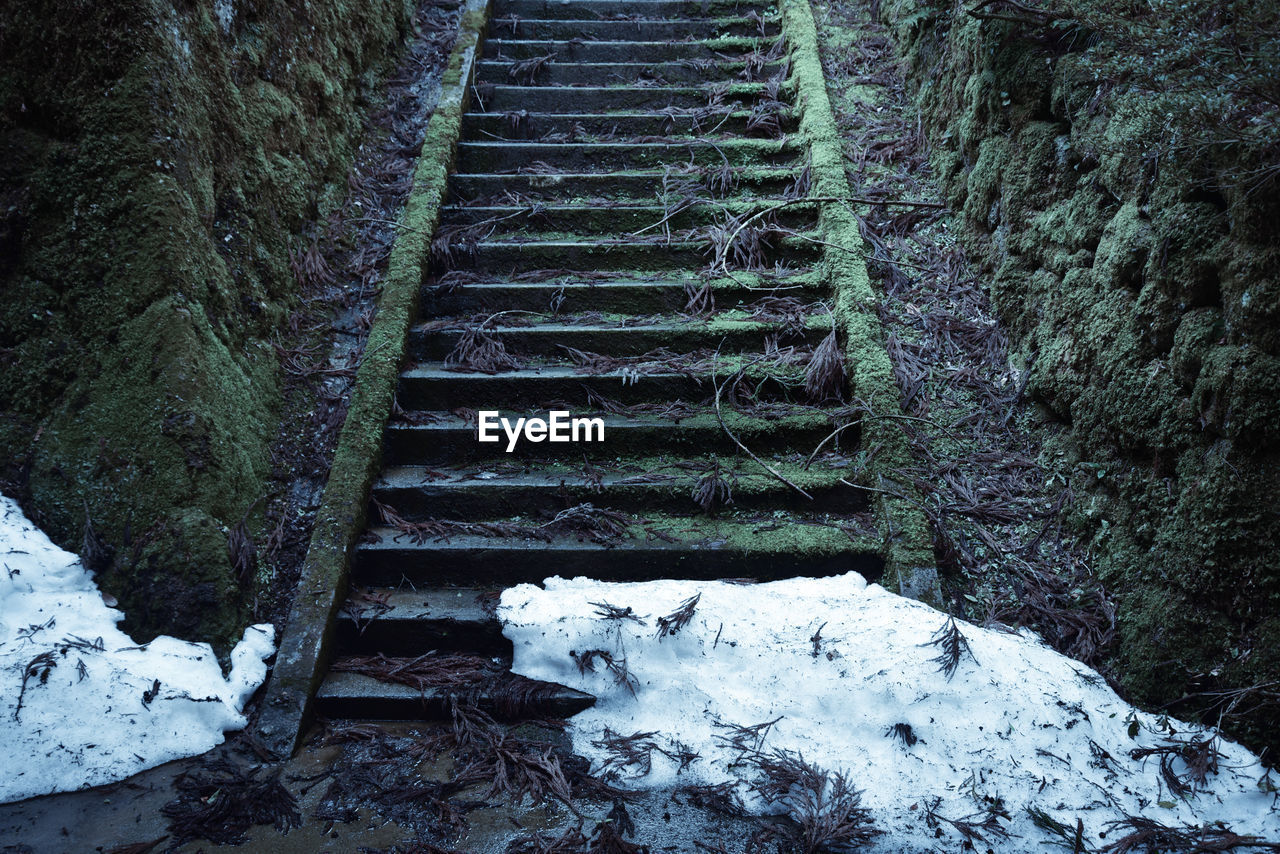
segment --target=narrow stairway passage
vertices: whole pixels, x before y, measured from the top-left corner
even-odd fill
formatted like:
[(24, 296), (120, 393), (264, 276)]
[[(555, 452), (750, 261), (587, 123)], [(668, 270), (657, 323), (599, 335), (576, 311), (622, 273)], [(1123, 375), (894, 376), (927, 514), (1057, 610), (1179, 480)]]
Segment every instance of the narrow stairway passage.
[[(796, 134), (799, 110), (779, 15), (770, 3), (748, 1), (715, 7), (716, 17), (683, 0), (501, 1), (490, 23), (422, 298), (368, 515), (371, 522), (353, 557), (350, 598), (338, 622), (335, 661), (316, 698), (318, 714), (330, 717), (411, 718), (448, 715), (451, 700), (464, 699), (500, 716), (567, 716), (593, 702), (589, 695), (529, 682), (504, 671), (510, 649), (492, 616), (497, 590), (554, 575), (616, 579), (821, 577), (856, 570), (876, 581), (883, 571), (883, 532), (858, 484), (872, 449), (863, 448), (824, 276), (818, 201), (810, 201), (808, 153)], [(552, 442), (478, 442), (479, 412), (496, 411), (513, 421), (560, 411), (601, 421), (604, 441)]]

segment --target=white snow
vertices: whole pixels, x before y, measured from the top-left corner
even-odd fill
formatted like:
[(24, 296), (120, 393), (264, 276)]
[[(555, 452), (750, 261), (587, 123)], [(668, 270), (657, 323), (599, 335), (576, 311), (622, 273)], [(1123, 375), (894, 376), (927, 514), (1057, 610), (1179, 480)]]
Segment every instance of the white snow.
[(215, 0), (214, 7), (214, 12), (222, 30), (225, 35), (230, 35), (233, 22), (235, 18), (235, 10), (232, 0)]
[[(1119, 699), (1096, 673), (1048, 648), (1031, 632), (1016, 633), (958, 623), (972, 650), (949, 681), (933, 660), (940, 652), (928, 643), (947, 617), (927, 605), (895, 595), (853, 573), (826, 579), (796, 579), (756, 585), (695, 581), (609, 583), (580, 578), (517, 586), (502, 593), (499, 615), (515, 650), (515, 672), (593, 693), (599, 703), (572, 720), (573, 749), (603, 768), (610, 754), (593, 744), (607, 728), (621, 735), (657, 731), (651, 740), (668, 751), (677, 740), (702, 756), (678, 775), (676, 761), (654, 751), (649, 774), (621, 768), (628, 786), (661, 789), (692, 783), (738, 782), (748, 807), (758, 812), (777, 811), (748, 790), (751, 772), (726, 741), (726, 725), (747, 726), (778, 719), (759, 749), (798, 751), (810, 763), (847, 774), (882, 833), (868, 851), (954, 850), (962, 839), (945, 823), (940, 837), (925, 821), (926, 808), (940, 797), (937, 813), (951, 820), (982, 813), (990, 799), (1002, 798), (1013, 840), (988, 839), (999, 850), (1041, 850), (1051, 837), (1031, 823), (1026, 807), (1034, 806), (1074, 829), (1079, 817), (1089, 846), (1105, 845), (1124, 833), (1098, 834), (1127, 813), (1177, 826), (1223, 821), (1237, 833), (1280, 838), (1280, 815), (1256, 755), (1219, 737), (1219, 770), (1185, 799), (1171, 793), (1161, 777), (1158, 757), (1131, 759), (1131, 749), (1165, 744), (1165, 738), (1212, 734), (1198, 727), (1138, 711)], [(596, 661), (596, 672), (581, 673), (571, 654), (595, 649), (623, 658), (635, 681), (634, 694)], [(693, 619), (677, 634), (658, 639), (656, 621), (700, 593)], [(595, 602), (633, 610), (645, 622), (601, 619)], [(908, 723), (918, 740), (912, 747), (885, 734), (889, 727)], [(1175, 772), (1185, 772), (1181, 759), (1172, 760)]]
[(274, 630), (270, 624), (249, 627), (231, 655), (233, 669), (225, 679), (210, 645), (160, 637), (140, 647), (115, 626), (125, 615), (107, 606), (92, 578), (75, 556), (57, 547), (23, 515), (15, 501), (0, 495), (0, 731), (0, 803), (108, 783), (174, 759), (203, 753), (222, 742), (223, 732), (244, 727), (243, 706), (266, 676), (264, 660), (274, 652)]

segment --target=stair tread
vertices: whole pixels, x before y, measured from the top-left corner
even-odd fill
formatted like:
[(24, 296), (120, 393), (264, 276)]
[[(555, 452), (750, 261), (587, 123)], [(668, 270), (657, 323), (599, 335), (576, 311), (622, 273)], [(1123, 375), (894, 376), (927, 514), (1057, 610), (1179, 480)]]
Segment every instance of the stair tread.
[(498, 16), (493, 19), (494, 29), (511, 35), (513, 24), (517, 27), (532, 26), (536, 31), (537, 25), (571, 28), (576, 25), (589, 25), (594, 28), (608, 29), (613, 28), (635, 27), (642, 29), (647, 25), (659, 24), (672, 28), (690, 26), (708, 29), (747, 27), (757, 32), (747, 33), (756, 36), (762, 24), (768, 29), (776, 31), (779, 23), (776, 16), (751, 17), (738, 15), (711, 17), (676, 16), (672, 17), (639, 15), (623, 17), (584, 17), (577, 15), (573, 17), (559, 18), (514, 16), (505, 18)]
[[(690, 283), (709, 284), (715, 289), (746, 290), (768, 295), (772, 290), (798, 291), (820, 287), (810, 274), (796, 273), (786, 277), (762, 276), (755, 273), (735, 272), (734, 278), (706, 278), (698, 272), (690, 271), (682, 278), (677, 271), (649, 271), (636, 269), (619, 271), (569, 270), (555, 271), (544, 279), (517, 281), (490, 274), (474, 280), (448, 286), (456, 290), (493, 288), (572, 289), (590, 290), (615, 287), (636, 288), (663, 288), (682, 289)], [(427, 287), (443, 287), (435, 283), (429, 282)]]
[(362, 584), (441, 583), (509, 585), (539, 581), (551, 576), (575, 577), (581, 575), (607, 580), (626, 581), (656, 578), (717, 578), (746, 577), (758, 580), (799, 576), (827, 577), (857, 570), (872, 582), (883, 575), (882, 536), (876, 532), (873, 517), (864, 512), (842, 512), (829, 515), (764, 509), (753, 512), (728, 508), (718, 516), (648, 513), (632, 520), (623, 533), (608, 538), (598, 530), (562, 530), (548, 538), (544, 521), (521, 517), (466, 519), (469, 529), (440, 521), (415, 529), (371, 527), (357, 545), (353, 557), (353, 578)]
[[(625, 369), (593, 371), (585, 371), (573, 365), (560, 363), (537, 363), (527, 360), (531, 363), (521, 368), (491, 372), (447, 367), (443, 362), (418, 363), (405, 369), (401, 374), (402, 379), (413, 380), (438, 380), (443, 379), (472, 381), (526, 379), (585, 380), (589, 378), (604, 379), (615, 379), (630, 383), (636, 379), (636, 374)], [(692, 376), (710, 381), (712, 375), (710, 370), (685, 372), (665, 371), (652, 371), (639, 374), (638, 380), (684, 379)], [(726, 358), (718, 375), (725, 378), (734, 370)]]
[(376, 619), (390, 621), (422, 621), (483, 624), (497, 622), (492, 606), (485, 605), (497, 591), (485, 588), (425, 588), (413, 589), (390, 587), (372, 587), (363, 591), (364, 600), (351, 600), (357, 607), (354, 611), (346, 609), (339, 615), (339, 620), (350, 621), (355, 619), (362, 601), (382, 603)]
[[(567, 46), (600, 45), (632, 45), (657, 48), (672, 45), (671, 41), (661, 40), (629, 39), (594, 39), (579, 41), (571, 38), (535, 39), (505, 38), (500, 35), (486, 40), (486, 44), (499, 46), (518, 45), (558, 45)], [(714, 46), (722, 48), (740, 47), (746, 49), (752, 49), (771, 41), (768, 37), (750, 36), (726, 36), (726, 37), (695, 39), (684, 42), (675, 42), (676, 45)], [(503, 57), (486, 57), (491, 59)]]
[[(613, 111), (607, 113), (593, 112), (585, 112), (575, 113), (571, 112), (555, 113), (533, 110), (527, 110), (527, 116), (531, 118), (544, 117), (560, 120), (583, 119), (606, 117), (613, 119), (636, 118), (651, 118), (655, 116), (652, 112), (633, 110), (629, 111), (625, 110)], [(484, 117), (492, 117), (494, 113), (472, 110), (464, 114), (464, 119), (478, 119)], [(744, 108), (721, 114), (731, 116), (739, 115), (744, 116), (750, 115), (750, 110)], [(545, 91), (549, 88), (568, 88), (573, 95), (579, 94), (581, 87), (530, 87)], [(619, 87), (596, 87), (612, 92)], [(647, 91), (651, 91), (650, 87), (633, 87)], [(591, 62), (583, 65), (593, 65)]]
[[(785, 538), (773, 539), (750, 536), (771, 524), (759, 514), (750, 514), (749, 518), (733, 518), (731, 514), (716, 517), (678, 517), (648, 514), (645, 520), (649, 525), (639, 525), (634, 537), (604, 544), (570, 534), (544, 539), (540, 537), (490, 537), (472, 534), (456, 534), (417, 542), (396, 527), (374, 526), (367, 530), (381, 539), (375, 542), (369, 537), (358, 545), (358, 551), (366, 553), (412, 551), (473, 553), (500, 552), (609, 553), (611, 562), (628, 553), (653, 552), (721, 552), (737, 554), (795, 555), (795, 543)], [(788, 526), (803, 525), (807, 530), (805, 539), (810, 553), (855, 553), (863, 549), (844, 531), (824, 519), (789, 514), (780, 524)], [(470, 524), (494, 523), (535, 524), (526, 519), (469, 520)], [(650, 525), (658, 525), (670, 539), (645, 536), (644, 531)]]
[(676, 61), (684, 59), (719, 59), (740, 57), (749, 53), (766, 51), (774, 44), (775, 38), (755, 36), (722, 36), (683, 40), (630, 40), (553, 38), (545, 39), (506, 38), (502, 36), (485, 40), (484, 59), (529, 59), (555, 54), (571, 60), (590, 61)]
[[(530, 171), (498, 172), (459, 171), (450, 174), (451, 187), (468, 197), (490, 197), (508, 192), (515, 192), (533, 199), (544, 201), (560, 198), (594, 197), (612, 200), (631, 199), (652, 199), (662, 188), (664, 179), (708, 182), (720, 176), (721, 170), (702, 167), (691, 169), (629, 168), (595, 172), (573, 170), (550, 173)], [(787, 190), (800, 177), (802, 170), (794, 165), (757, 165), (752, 167), (732, 166), (727, 171), (734, 184), (734, 195), (743, 199), (768, 197)]]
[(415, 656), (434, 651), (510, 657), (512, 645), (503, 635), (495, 611), (499, 590), (483, 588), (397, 587), (354, 588), (335, 620), (335, 636), (340, 650), (348, 654), (369, 653)]
[[(702, 69), (680, 61), (660, 61), (653, 63), (633, 61), (589, 61), (555, 58), (548, 63), (561, 68), (600, 69), (607, 72), (612, 71), (634, 70), (648, 72), (660, 76), (662, 71), (691, 70), (703, 70), (728, 74), (735, 74), (747, 65), (742, 59), (726, 59), (715, 62)], [(507, 69), (521, 61), (505, 58), (485, 58), (479, 61), (480, 69)], [(781, 69), (784, 65), (778, 60), (765, 65), (764, 69)], [(766, 78), (770, 76), (767, 70), (761, 70), (760, 75)]]
[[(559, 464), (549, 463), (534, 471), (511, 473), (496, 472), (482, 464), (451, 470), (447, 467), (407, 465), (392, 466), (384, 469), (374, 486), (375, 491), (402, 488), (426, 489), (439, 492), (482, 489), (496, 490), (517, 486), (534, 486), (554, 490), (567, 481), (578, 487), (585, 485), (581, 463)], [(673, 484), (685, 489), (699, 478), (703, 472), (681, 469), (661, 460), (628, 457), (643, 472), (611, 470), (605, 465), (596, 464), (598, 481), (594, 477), (591, 483), (603, 490), (623, 486), (641, 489), (671, 489)], [(786, 491), (788, 487), (749, 461), (721, 460), (723, 476), (734, 478), (734, 493)], [(807, 485), (822, 481), (835, 486), (848, 471), (824, 466), (810, 469), (803, 481)], [(794, 480), (800, 480), (805, 473), (801, 466), (765, 457), (776, 470)], [(706, 454), (708, 466), (713, 455)], [(601, 503), (607, 502), (606, 496), (601, 495)]]
[[(492, 694), (484, 689), (468, 693), (465, 689), (419, 688), (392, 682), (385, 682), (365, 674), (330, 670), (317, 690), (315, 699), (321, 713), (345, 715), (358, 714), (363, 718), (410, 719), (428, 719), (449, 717), (451, 698), (462, 697), (486, 711), (494, 712), (496, 703)], [(596, 697), (556, 683), (541, 683), (545, 691), (532, 702), (524, 704), (530, 708), (521, 709), (521, 716), (538, 712), (549, 717), (568, 717), (594, 705)]]
[[(559, 278), (542, 282), (494, 281), (479, 281), (451, 286), (449, 296), (472, 291), (547, 291), (554, 292), (563, 288), (566, 292), (583, 292), (616, 290), (667, 291), (683, 292), (686, 285), (693, 283), (702, 284), (707, 281), (692, 275), (686, 279), (639, 278), (632, 280), (618, 279), (610, 281), (593, 280), (577, 281), (566, 281)], [(731, 280), (720, 280), (712, 283), (713, 292), (730, 291), (752, 295), (759, 293), (768, 294), (775, 290), (784, 293), (792, 293), (806, 289), (812, 290), (818, 287), (812, 283), (800, 281), (794, 284), (778, 283), (773, 285), (745, 286)], [(432, 288), (439, 286), (428, 284)]]
[[(687, 140), (674, 144), (668, 141), (573, 141), (557, 142), (516, 139), (488, 139), (459, 142), (459, 154), (464, 155), (470, 151), (499, 150), (511, 150), (527, 152), (543, 152), (548, 158), (560, 154), (576, 153), (645, 151), (668, 155), (673, 164), (684, 163), (683, 154), (685, 149), (703, 149), (714, 152), (735, 152), (740, 150), (755, 153), (797, 154), (801, 149), (797, 145), (785, 139), (738, 138), (713, 142), (691, 137)], [(596, 115), (609, 116), (604, 113)]]
[[(522, 113), (529, 123), (550, 122), (562, 124), (585, 124), (607, 120), (621, 125), (630, 122), (640, 123), (657, 122), (669, 124), (669, 120), (680, 117), (680, 113), (672, 114), (631, 109), (626, 106), (603, 113), (591, 110), (581, 110), (581, 105), (571, 105), (578, 110), (565, 113), (552, 113), (546, 110), (512, 110), (494, 111), (472, 110), (461, 117), (467, 122), (479, 123), (494, 119), (501, 119), (506, 123), (510, 113)], [(717, 113), (714, 122), (707, 118), (708, 130), (725, 120), (751, 118), (751, 109), (739, 108)], [(691, 129), (690, 133), (664, 133), (658, 135), (678, 140), (707, 140), (708, 132), (701, 131), (695, 132)], [(741, 134), (729, 133), (722, 138), (734, 138), (741, 141)], [(579, 87), (565, 87), (576, 95)], [(496, 138), (486, 136), (486, 141)], [(722, 137), (714, 137), (718, 143)], [(505, 141), (507, 137), (496, 137)]]
[[(603, 418), (607, 430), (622, 430), (639, 427), (659, 426), (674, 429), (720, 429), (712, 408), (692, 408), (692, 414), (683, 414), (679, 417), (635, 416), (601, 412), (576, 413)], [(735, 412), (727, 412), (723, 414), (734, 426), (751, 425), (779, 429), (783, 426), (793, 427), (806, 422), (829, 424), (831, 419), (826, 411), (816, 408), (797, 408), (794, 412), (756, 416)], [(475, 421), (448, 411), (436, 410), (419, 410), (406, 415), (423, 419), (422, 421), (394, 421), (387, 425), (389, 429), (420, 431), (475, 430)], [(505, 415), (545, 415), (546, 410), (517, 409), (501, 409)]]
[[(572, 87), (572, 95), (576, 97), (598, 93), (616, 96), (633, 92), (648, 95), (674, 94), (705, 95), (717, 93), (728, 99), (735, 95), (762, 94), (768, 91), (770, 85), (759, 82), (734, 81), (726, 81), (720, 84), (672, 85), (659, 84), (638, 86), (633, 85)], [(515, 93), (554, 93), (566, 87), (529, 85), (512, 82), (491, 84), (494, 92), (509, 91)], [(463, 145), (469, 140), (460, 140)]]
[[(702, 13), (706, 8), (701, 1), (679, 0), (589, 0), (579, 0), (569, 3), (558, 0), (506, 0), (493, 9), (493, 20), (499, 20), (505, 15), (516, 14), (523, 15), (540, 14), (544, 15), (589, 13), (598, 17), (604, 15), (652, 15), (690, 13)], [(738, 0), (717, 6), (719, 11), (738, 10), (750, 10), (771, 11), (777, 6), (768, 0)]]
[[(509, 247), (518, 246), (560, 248), (626, 247), (649, 248), (657, 247), (675, 250), (700, 250), (707, 246), (706, 240), (681, 239), (674, 236), (669, 240), (659, 235), (645, 241), (629, 235), (600, 235), (596, 236), (547, 234), (522, 230), (516, 230), (509, 233), (498, 232), (473, 244), (477, 253), (482, 253), (486, 247)], [(775, 248), (801, 246), (811, 246), (818, 236), (797, 230), (796, 236), (786, 235), (776, 239)]]
[[(533, 210), (553, 212), (569, 212), (594, 210), (598, 207), (584, 200), (571, 203), (552, 202), (533, 204), (449, 204), (441, 207), (442, 220), (461, 212), (485, 212), (499, 216), (524, 213)], [(791, 208), (803, 210), (817, 206), (817, 203), (794, 203), (782, 196), (758, 196), (744, 202), (728, 202), (706, 198), (694, 198), (688, 206), (705, 206), (732, 213), (753, 213), (767, 208), (787, 204), (779, 212)], [(668, 211), (667, 207), (653, 200), (636, 199), (622, 202), (609, 201), (611, 210), (652, 212), (660, 216)]]
[[(529, 172), (507, 173), (471, 172), (460, 171), (451, 173), (451, 177), (462, 178), (473, 178), (497, 175), (508, 178), (511, 174), (534, 177), (553, 177), (562, 181), (577, 179), (596, 179), (602, 176), (655, 178), (659, 179), (668, 175), (675, 179), (687, 178), (692, 179), (702, 178), (718, 170), (703, 167), (690, 170), (654, 168), (633, 168), (621, 169), (606, 173), (596, 172), (561, 172), (551, 173)], [(800, 174), (801, 168), (795, 165), (773, 165), (765, 164), (751, 167), (739, 166), (730, 167), (736, 173), (753, 174), (767, 176), (795, 176)], [(659, 183), (654, 185), (655, 192), (661, 187)], [(746, 198), (758, 198), (752, 196)]]
[[(526, 324), (508, 326), (493, 324), (485, 327), (487, 332), (496, 335), (530, 333), (554, 335), (587, 332), (627, 334), (632, 333), (673, 332), (693, 330), (711, 332), (738, 330), (770, 332), (777, 331), (777, 322), (751, 318), (748, 312), (726, 308), (709, 319), (661, 315), (639, 316), (622, 316), (628, 319), (592, 318), (576, 322), (570, 320), (537, 318)], [(470, 316), (462, 316), (455, 319), (447, 318), (425, 322), (414, 327), (415, 331), (430, 332), (456, 332), (473, 326)], [(805, 324), (811, 329), (829, 329), (831, 321), (824, 316), (809, 315)]]
[[(522, 23), (555, 23), (560, 24), (593, 23), (641, 24), (659, 22), (684, 23), (750, 23), (758, 25), (758, 18), (749, 16), (731, 15), (710, 18), (698, 16), (655, 16), (647, 17), (638, 14), (621, 17), (584, 17), (556, 18), (519, 16), (518, 20)], [(498, 26), (504, 25), (508, 19), (504, 19), (500, 14), (495, 13), (493, 20)], [(578, 2), (566, 5), (566, 10), (573, 11), (583, 7)], [(764, 16), (765, 24), (770, 22), (770, 16)]]

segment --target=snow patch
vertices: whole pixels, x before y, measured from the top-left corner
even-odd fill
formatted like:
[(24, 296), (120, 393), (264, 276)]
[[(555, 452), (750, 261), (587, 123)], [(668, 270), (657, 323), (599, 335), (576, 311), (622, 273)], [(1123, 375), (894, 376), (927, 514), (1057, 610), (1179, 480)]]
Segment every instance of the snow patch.
[[(581, 578), (518, 586), (503, 592), (498, 612), (515, 652), (514, 671), (527, 677), (560, 683), (594, 694), (599, 703), (572, 720), (573, 748), (600, 769), (612, 766), (630, 786), (655, 789), (736, 781), (748, 808), (760, 814), (779, 811), (749, 789), (752, 773), (730, 741), (734, 729), (774, 721), (755, 748), (798, 752), (810, 763), (848, 775), (881, 834), (866, 851), (918, 851), (963, 841), (952, 825), (927, 819), (930, 806), (946, 819), (986, 818), (995, 804), (1007, 816), (996, 823), (1019, 841), (992, 844), (1036, 851), (1044, 842), (1063, 842), (1033, 822), (1028, 808), (1040, 809), (1073, 831), (1080, 818), (1088, 845), (1106, 845), (1126, 833), (1106, 826), (1134, 814), (1172, 826), (1224, 822), (1236, 832), (1274, 838), (1280, 835), (1280, 816), (1257, 756), (1205, 728), (1141, 712), (1123, 702), (1094, 671), (1046, 647), (1036, 635), (958, 624), (969, 646), (950, 679), (939, 669), (940, 648), (929, 643), (948, 618), (925, 604), (894, 595), (852, 573), (840, 577), (781, 581), (755, 585), (693, 581), (610, 583)], [(1133, 758), (1130, 751), (1194, 737), (1215, 738), (1219, 768), (1185, 797), (1170, 791), (1157, 757)], [(653, 732), (650, 770), (621, 764), (600, 743), (607, 729), (622, 736)], [(700, 595), (689, 623), (663, 638), (659, 621)], [(595, 649), (624, 664), (626, 678), (599, 656), (587, 656), (595, 669), (582, 672), (576, 662)], [(702, 757), (681, 771), (677, 742)], [(1170, 769), (1185, 778), (1187, 769), (1181, 758), (1171, 758)], [(615, 620), (601, 617), (603, 604), (614, 607)]]
[(270, 624), (250, 626), (231, 654), (232, 670), (225, 679), (210, 645), (160, 637), (140, 647), (115, 626), (125, 615), (109, 606), (76, 556), (59, 548), (26, 518), (14, 501), (0, 495), (0, 741), (0, 803), (112, 782), (174, 759), (203, 753), (221, 743), (224, 731), (244, 728), (243, 706), (267, 675), (264, 660), (274, 652), (274, 629)]
[(232, 0), (215, 0), (214, 7), (214, 12), (224, 35), (230, 35), (235, 16), (235, 10)]

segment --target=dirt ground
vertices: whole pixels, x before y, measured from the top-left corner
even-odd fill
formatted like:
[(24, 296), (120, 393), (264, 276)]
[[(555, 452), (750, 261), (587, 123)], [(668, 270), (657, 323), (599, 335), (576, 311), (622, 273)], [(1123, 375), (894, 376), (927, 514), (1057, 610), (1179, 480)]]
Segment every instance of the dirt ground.
[[(510, 845), (571, 835), (579, 828), (589, 837), (599, 823), (618, 823), (613, 799), (575, 798), (572, 809), (554, 799), (539, 803), (529, 797), (519, 804), (509, 797), (486, 797), (489, 781), (477, 782), (444, 801), (434, 798), (460, 760), (456, 752), (417, 754), (413, 748), (432, 744), (446, 728), (395, 724), (375, 728), (364, 723), (357, 728), (316, 728), (296, 757), (285, 763), (258, 763), (250, 737), (238, 736), (205, 756), (172, 762), (112, 785), (0, 806), (0, 852), (7, 854), (52, 854), (175, 852), (191, 853), (221, 847), (286, 853), (323, 851), (410, 852), (467, 851), (476, 854), (503, 854)], [(627, 836), (646, 844), (654, 851), (740, 851), (755, 834), (771, 835), (767, 824), (696, 807), (688, 795), (652, 793), (629, 799), (625, 808), (635, 830)], [(185, 839), (183, 820), (199, 813), (224, 846), (205, 838)], [(546, 727), (513, 731), (566, 749), (567, 738)], [(194, 790), (194, 799), (178, 800), (185, 780), (212, 779), (216, 785)], [(240, 808), (262, 809), (260, 825), (238, 817)], [(251, 779), (259, 785), (227, 783)]]

